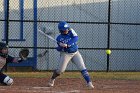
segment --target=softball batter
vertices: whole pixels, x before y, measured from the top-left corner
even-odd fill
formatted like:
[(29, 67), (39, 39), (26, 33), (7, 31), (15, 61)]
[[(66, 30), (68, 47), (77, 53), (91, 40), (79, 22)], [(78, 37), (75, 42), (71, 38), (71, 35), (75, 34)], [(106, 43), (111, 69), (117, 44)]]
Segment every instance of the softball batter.
[(90, 77), (86, 68), (82, 57), (79, 51), (78, 52), (78, 47), (76, 43), (78, 40), (78, 36), (74, 30), (69, 27), (68, 23), (64, 21), (60, 21), (58, 25), (58, 28), (60, 32), (60, 35), (56, 38), (57, 42), (57, 46), (58, 45), (56, 49), (60, 52), (60, 60), (59, 60), (60, 62), (58, 67), (57, 70), (54, 71), (52, 76), (48, 84), (49, 88), (50, 87), (54, 86), (54, 82), (56, 78), (57, 77), (64, 72), (67, 66), (70, 61), (71, 60), (77, 67), (81, 72), (81, 73), (83, 77), (87, 83), (87, 86), (92, 89), (95, 87), (92, 84)]

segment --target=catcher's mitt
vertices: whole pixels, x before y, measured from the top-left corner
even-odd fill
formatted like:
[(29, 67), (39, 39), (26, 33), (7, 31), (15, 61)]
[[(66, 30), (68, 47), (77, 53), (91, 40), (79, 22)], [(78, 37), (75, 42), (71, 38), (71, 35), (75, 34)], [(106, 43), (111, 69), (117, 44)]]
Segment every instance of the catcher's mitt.
[(29, 49), (25, 48), (23, 49), (21, 49), (20, 53), (19, 51), (19, 56), (21, 59), (22, 60), (26, 60), (29, 54)]

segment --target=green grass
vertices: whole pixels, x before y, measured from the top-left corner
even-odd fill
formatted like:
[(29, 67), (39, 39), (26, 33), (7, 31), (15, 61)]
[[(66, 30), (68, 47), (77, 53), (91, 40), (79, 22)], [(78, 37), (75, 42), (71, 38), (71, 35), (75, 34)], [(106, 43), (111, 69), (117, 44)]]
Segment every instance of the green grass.
[(93, 78), (98, 79), (108, 79), (121, 80), (140, 80), (140, 72), (107, 72), (109, 73), (105, 72), (99, 72), (95, 73), (92, 73), (93, 77)]
[[(140, 72), (91, 72), (89, 73), (91, 77), (92, 78), (95, 80), (100, 79), (106, 79), (121, 80), (140, 80)], [(50, 72), (7, 72), (6, 74), (12, 77), (20, 77), (35, 78), (47, 78), (51, 77), (52, 73)], [(66, 72), (59, 77), (61, 78), (80, 78), (82, 77), (80, 72)]]

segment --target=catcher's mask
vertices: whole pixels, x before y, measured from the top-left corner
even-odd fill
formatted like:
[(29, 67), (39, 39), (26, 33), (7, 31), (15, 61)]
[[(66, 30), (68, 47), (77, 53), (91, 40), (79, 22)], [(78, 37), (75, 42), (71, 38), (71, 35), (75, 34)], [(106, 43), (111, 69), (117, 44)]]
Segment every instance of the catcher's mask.
[(0, 42), (0, 50), (2, 50), (4, 48), (8, 48), (8, 45), (2, 42)]
[[(4, 55), (8, 54), (8, 45), (2, 42), (0, 42), (0, 55)], [(4, 51), (4, 49), (5, 49), (5, 50)]]

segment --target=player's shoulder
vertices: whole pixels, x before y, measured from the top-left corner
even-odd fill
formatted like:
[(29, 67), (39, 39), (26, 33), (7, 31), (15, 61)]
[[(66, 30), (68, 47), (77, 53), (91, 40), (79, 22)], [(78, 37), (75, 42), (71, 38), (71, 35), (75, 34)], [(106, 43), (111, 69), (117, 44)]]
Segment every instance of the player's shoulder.
[(58, 40), (63, 36), (60, 34), (56, 36), (56, 40)]
[(70, 28), (70, 33), (74, 36), (78, 36), (74, 29)]

